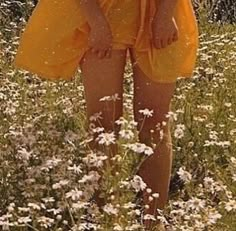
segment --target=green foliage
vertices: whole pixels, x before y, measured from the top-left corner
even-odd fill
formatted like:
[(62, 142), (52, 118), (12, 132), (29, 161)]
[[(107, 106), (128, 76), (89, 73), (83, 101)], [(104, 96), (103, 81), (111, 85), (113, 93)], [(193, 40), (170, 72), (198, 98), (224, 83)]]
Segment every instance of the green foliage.
[[(87, 124), (85, 112), (86, 107), (80, 73), (78, 72), (74, 81), (56, 83), (45, 81), (27, 72), (15, 70), (11, 65), (18, 44), (19, 36), (33, 8), (32, 1), (15, 2), (22, 13), (20, 17), (13, 17), (8, 1), (4, 1), (5, 5), (1, 3), (0, 32), (1, 37), (0, 44), (1, 57), (0, 64), (0, 223), (4, 230), (26, 230), (30, 227), (34, 230), (75, 230), (90, 218), (83, 215), (87, 212), (92, 216), (92, 223), (97, 225), (99, 230), (120, 230), (142, 230), (134, 226), (138, 224), (135, 211), (132, 207), (135, 194), (133, 188), (129, 187), (141, 154), (124, 146), (137, 141), (137, 133), (131, 119), (132, 75), (131, 64), (127, 62), (125, 77), (124, 115), (127, 120), (123, 128), (132, 132), (135, 136), (129, 140), (121, 139), (117, 141), (118, 153), (107, 168), (91, 166), (92, 160), (99, 164), (110, 150), (104, 145), (104, 152), (96, 152), (96, 158), (87, 144), (92, 137), (87, 131)], [(236, 148), (236, 85), (235, 74), (236, 52), (235, 25), (209, 22), (206, 11), (202, 10), (199, 14), (200, 48), (193, 79), (178, 80), (172, 103), (172, 116), (178, 118), (172, 122), (173, 148), (174, 157), (170, 190), (170, 200), (163, 212), (165, 217), (175, 230), (222, 230), (233, 231), (236, 226), (235, 214)], [(106, 212), (99, 211), (91, 196), (97, 187), (101, 189), (106, 205)], [(101, 184), (97, 184), (98, 173), (103, 173)], [(82, 196), (74, 200), (73, 197), (79, 197), (82, 191)]]

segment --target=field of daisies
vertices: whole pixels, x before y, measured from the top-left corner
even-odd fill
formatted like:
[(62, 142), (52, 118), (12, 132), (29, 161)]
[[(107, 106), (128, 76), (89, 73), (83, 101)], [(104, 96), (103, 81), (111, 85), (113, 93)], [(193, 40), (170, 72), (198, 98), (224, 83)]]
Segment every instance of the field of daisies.
[[(87, 131), (86, 106), (79, 70), (73, 82), (56, 82), (43, 81), (37, 76), (22, 70), (15, 70), (11, 64), (18, 44), (20, 31), (24, 28), (34, 4), (30, 1), (21, 4), (17, 0), (19, 17), (14, 17), (12, 13), (11, 1), (2, 1), (0, 5), (0, 230), (24, 231), (29, 230), (39, 231), (44, 230), (58, 231), (96, 230), (107, 231), (144, 230), (139, 218), (146, 219), (151, 217), (142, 217), (142, 208), (135, 203), (135, 195), (141, 190), (149, 190), (151, 200), (155, 196), (135, 172), (140, 160), (151, 153), (151, 148), (138, 142), (136, 125), (133, 120), (132, 107), (133, 87), (131, 65), (127, 62), (124, 83), (124, 116), (115, 122), (122, 125), (119, 141), (114, 139), (114, 134), (105, 132), (99, 127), (91, 127)], [(200, 44), (197, 62), (193, 78), (185, 80), (179, 78), (169, 115), (172, 119), (171, 127), (174, 157), (170, 187), (169, 202), (161, 212), (162, 221), (172, 230), (195, 231), (234, 231), (236, 226), (236, 109), (236, 25), (207, 22), (206, 11), (202, 10), (199, 17)], [(118, 142), (118, 153), (112, 160), (113, 169), (107, 162), (107, 156), (105, 151), (95, 152), (88, 148), (88, 143), (96, 132), (98, 135), (98, 141), (106, 151), (111, 143)], [(100, 209), (93, 199), (93, 192), (99, 188), (102, 192), (106, 205)], [(116, 95), (103, 98), (105, 106), (106, 100), (116, 100)], [(144, 121), (148, 114), (148, 110), (142, 110)], [(99, 115), (95, 115), (90, 120), (96, 120)]]

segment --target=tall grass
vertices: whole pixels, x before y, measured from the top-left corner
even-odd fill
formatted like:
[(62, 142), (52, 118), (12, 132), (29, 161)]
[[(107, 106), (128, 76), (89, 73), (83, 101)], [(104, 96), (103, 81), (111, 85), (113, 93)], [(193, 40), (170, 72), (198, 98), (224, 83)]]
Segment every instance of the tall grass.
[[(138, 142), (136, 126), (133, 120), (132, 109), (133, 90), (132, 73), (130, 62), (126, 64), (124, 91), (124, 117), (117, 121), (125, 132), (117, 142), (119, 149), (117, 154), (112, 160), (112, 165), (103, 166), (107, 162), (106, 145), (113, 142), (113, 136), (93, 127), (87, 130), (88, 122), (85, 115), (86, 105), (84, 98), (84, 91), (79, 70), (73, 82), (61, 82), (55, 83), (42, 80), (37, 76), (25, 71), (15, 70), (11, 65), (19, 39), (19, 32), (24, 26), (33, 7), (30, 1), (22, 5), (22, 17), (17, 19), (11, 17), (7, 12), (7, 3), (1, 5), (0, 33), (1, 37), (0, 44), (1, 52), (0, 69), (0, 225), (2, 230), (85, 230), (86, 225), (98, 230), (142, 230), (140, 219), (141, 208), (134, 203), (135, 194), (145, 186), (135, 174), (137, 166), (146, 154)], [(178, 80), (171, 107), (173, 147), (174, 156), (169, 201), (163, 211), (163, 217), (172, 230), (221, 230), (234, 231), (236, 226), (235, 214), (236, 206), (235, 196), (236, 192), (236, 108), (236, 81), (235, 77), (236, 47), (235, 25), (211, 23), (207, 21), (206, 12), (202, 10), (199, 18), (200, 44), (198, 59), (193, 78)], [(96, 132), (100, 133), (99, 141), (104, 146), (104, 152), (94, 152), (88, 148), (88, 143)], [(92, 199), (92, 195), (98, 187), (102, 190), (106, 206), (101, 210)], [(92, 119), (99, 119), (99, 114)], [(146, 147), (145, 151), (151, 151)]]

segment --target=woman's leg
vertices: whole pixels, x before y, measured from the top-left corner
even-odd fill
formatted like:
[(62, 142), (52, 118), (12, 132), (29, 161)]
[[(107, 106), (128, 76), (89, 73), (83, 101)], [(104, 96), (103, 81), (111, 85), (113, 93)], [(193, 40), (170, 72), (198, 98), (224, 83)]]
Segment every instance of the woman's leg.
[[(148, 195), (144, 194), (144, 203), (150, 205), (150, 208), (145, 211), (145, 215), (148, 213), (154, 215), (159, 214), (155, 211), (156, 208), (163, 209), (168, 199), (168, 194), (172, 163), (172, 152), (170, 128), (169, 120), (165, 116), (170, 109), (170, 104), (175, 88), (175, 83), (157, 83), (152, 81), (144, 74), (135, 61), (132, 48), (130, 54), (133, 67), (134, 77), (134, 117), (138, 125), (138, 129), (139, 131), (143, 120), (143, 115), (139, 113), (139, 110), (147, 108), (154, 111), (152, 117), (146, 118), (143, 126), (139, 134), (140, 141), (150, 146), (151, 136), (150, 129), (154, 129), (153, 138), (154, 136), (153, 142), (157, 144), (153, 155), (149, 156), (143, 163), (138, 171), (138, 175), (140, 175), (147, 184), (148, 187), (152, 189), (152, 193), (160, 193), (159, 198), (155, 199), (151, 202), (148, 201)], [(155, 130), (155, 125), (163, 121), (167, 122), (166, 126), (161, 126), (164, 136), (162, 140), (160, 138), (160, 130)], [(145, 221), (145, 226), (150, 228), (151, 222), (153, 226), (155, 224), (149, 220)], [(159, 144), (158, 143), (161, 140)]]
[[(90, 50), (86, 52), (81, 61), (80, 64), (82, 75), (82, 81), (84, 86), (85, 94), (87, 119), (89, 123), (90, 116), (100, 112), (103, 118), (96, 122), (91, 122), (100, 127), (103, 126), (106, 132), (113, 131), (115, 132), (117, 139), (120, 126), (114, 123), (123, 113), (123, 80), (124, 70), (126, 62), (126, 57), (127, 49), (116, 49), (112, 51), (111, 58), (107, 58), (99, 59), (96, 54), (92, 53)], [(114, 95), (116, 92), (121, 100), (103, 102), (99, 101), (100, 98), (110, 95)], [(96, 136), (94, 139), (89, 145), (92, 150), (96, 149), (102, 151), (103, 147), (99, 145), (95, 140)], [(111, 145), (109, 152), (112, 151), (112, 156), (116, 154), (117, 145)], [(98, 197), (99, 191), (95, 193), (95, 199), (100, 207), (103, 202)]]

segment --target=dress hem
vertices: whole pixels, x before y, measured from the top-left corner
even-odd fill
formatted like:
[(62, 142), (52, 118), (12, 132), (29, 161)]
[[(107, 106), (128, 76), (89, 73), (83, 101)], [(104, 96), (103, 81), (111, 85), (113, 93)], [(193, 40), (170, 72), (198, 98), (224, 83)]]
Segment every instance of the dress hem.
[[(34, 69), (26, 65), (18, 63), (14, 63), (13, 66), (17, 69), (24, 69), (22, 70), (27, 71), (30, 73), (34, 75), (36, 75), (40, 78), (44, 80), (55, 81), (53, 82), (62, 81), (73, 81), (74, 77), (75, 79), (76, 72), (76, 70), (74, 76), (70, 76), (66, 77), (67, 76), (61, 77), (57, 77), (59, 76), (53, 75), (49, 76), (49, 75), (39, 71), (37, 71)], [(150, 78), (152, 81), (162, 83), (175, 83), (179, 77), (188, 78), (192, 78), (192, 72), (184, 72), (186, 73), (177, 74), (176, 77), (177, 75), (176, 79), (172, 80), (164, 79), (160, 80), (160, 79), (155, 80), (152, 78)]]

